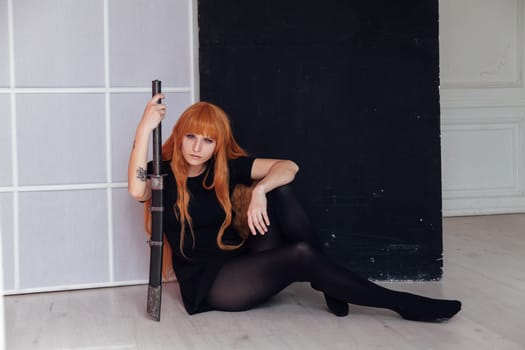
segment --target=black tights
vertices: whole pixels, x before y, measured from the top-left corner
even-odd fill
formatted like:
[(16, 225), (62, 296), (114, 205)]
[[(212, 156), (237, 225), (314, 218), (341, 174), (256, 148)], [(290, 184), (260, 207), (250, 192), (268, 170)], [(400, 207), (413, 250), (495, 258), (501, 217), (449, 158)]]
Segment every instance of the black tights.
[(293, 196), (290, 186), (283, 186), (268, 194), (268, 212), (271, 223), (266, 234), (253, 236), (248, 239), (249, 254), (243, 255), (231, 260), (221, 268), (207, 298), (207, 303), (214, 309), (228, 311), (240, 311), (249, 309), (265, 301), (294, 282), (310, 282), (312, 287), (337, 300), (359, 305), (391, 309), (397, 312), (404, 318), (423, 321), (436, 321), (450, 318), (460, 310), (461, 302), (455, 301), (432, 299), (408, 293), (390, 290), (375, 284), (332, 262), (322, 254), (318, 240), (313, 232), (309, 220), (297, 199)]

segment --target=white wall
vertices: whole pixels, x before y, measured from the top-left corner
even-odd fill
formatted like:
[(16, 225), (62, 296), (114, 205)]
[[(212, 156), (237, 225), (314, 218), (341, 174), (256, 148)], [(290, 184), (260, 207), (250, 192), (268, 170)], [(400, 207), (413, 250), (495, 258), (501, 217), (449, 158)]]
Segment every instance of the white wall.
[(181, 111), (197, 99), (195, 1), (189, 0), (0, 0), (0, 172), (0, 227), (2, 231), (4, 288), (5, 294), (139, 283), (147, 281), (149, 252), (142, 229), (142, 206), (128, 197), (126, 180), (127, 163), (136, 127), (145, 104), (151, 95), (151, 80), (162, 79), (169, 111), (163, 132), (166, 137)]
[(523, 43), (525, 30), (523, 22), (525, 8), (523, 0), (440, 0), (440, 43), (443, 187), (443, 215), (456, 215), (525, 212), (525, 91), (523, 73), (525, 68)]

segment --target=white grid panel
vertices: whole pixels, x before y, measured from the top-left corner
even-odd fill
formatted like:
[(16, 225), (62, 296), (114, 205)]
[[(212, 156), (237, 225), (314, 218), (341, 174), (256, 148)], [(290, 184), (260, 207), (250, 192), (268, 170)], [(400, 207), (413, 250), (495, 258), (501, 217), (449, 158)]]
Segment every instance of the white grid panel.
[[(172, 42), (171, 50), (160, 52), (166, 55), (175, 52), (174, 59), (163, 57), (160, 63), (172, 60), (174, 72), (166, 65), (152, 70), (151, 79), (163, 79), (163, 90), (167, 95), (168, 111), (173, 111), (166, 119), (163, 134), (168, 133), (181, 110), (198, 99), (197, 82), (198, 77), (197, 32), (197, 0), (135, 0), (131, 1), (117, 0), (82, 0), (82, 5), (102, 10), (101, 16), (103, 52), (89, 52), (93, 56), (103, 55), (104, 69), (103, 86), (87, 86), (49, 82), (49, 87), (42, 84), (45, 77), (33, 86), (25, 81), (23, 86), (17, 86), (16, 73), (19, 61), (15, 49), (17, 45), (17, 20), (24, 19), (17, 9), (27, 9), (37, 4), (36, 0), (7, 0), (7, 25), (8, 47), (0, 50), (9, 49), (9, 87), (0, 87), (0, 96), (5, 96), (9, 106), (4, 106), (11, 115), (0, 121), (0, 127), (7, 124), (10, 129), (10, 150), (11, 164), (9, 168), (11, 181), (7, 184), (0, 184), (0, 209), (9, 214), (9, 219), (0, 217), (0, 231), (2, 235), (4, 276), (12, 276), (3, 287), (3, 294), (12, 294), (145, 283), (144, 266), (145, 256), (128, 256), (125, 250), (147, 254), (144, 237), (121, 231), (135, 225), (137, 212), (143, 209), (125, 194), (127, 183), (120, 178), (114, 178), (115, 158), (121, 160), (123, 155), (114, 153), (122, 148), (120, 142), (131, 146), (133, 135), (128, 134), (138, 122), (142, 111), (137, 109), (132, 116), (115, 115), (126, 102), (124, 97), (135, 104), (138, 99), (143, 106), (151, 92), (150, 81), (133, 82), (133, 73), (139, 76), (150, 76), (148, 62), (140, 62), (141, 57), (148, 57), (142, 52), (129, 60), (144, 67), (144, 71), (130, 72), (130, 79), (124, 86), (112, 84), (111, 66), (126, 58), (111, 55), (111, 50), (120, 38), (112, 31), (114, 27), (124, 28), (137, 37), (151, 29), (138, 27), (142, 24), (123, 17), (121, 13), (143, 15), (145, 24), (151, 23), (159, 33), (159, 41), (170, 42), (170, 31), (177, 30), (177, 39)], [(20, 144), (21, 140), (19, 126), (22, 111), (16, 109), (24, 96), (37, 96), (40, 100), (59, 95), (70, 96), (84, 96), (101, 95), (103, 102), (103, 134), (104, 154), (97, 165), (105, 169), (105, 179), (101, 181), (66, 181), (20, 184)], [(39, 249), (31, 246), (33, 232), (26, 232), (25, 227), (39, 228), (38, 221), (43, 221), (42, 227), (46, 227), (46, 217), (39, 217), (38, 213), (29, 216), (24, 207), (28, 203), (35, 207), (31, 198), (68, 198), (77, 193), (101, 193), (105, 193), (105, 203), (99, 203), (104, 209), (104, 217), (92, 217), (94, 221), (104, 222), (107, 232), (100, 241), (100, 247), (107, 251), (107, 273), (98, 274), (105, 277), (81, 278), (77, 276), (70, 281), (54, 277), (48, 284), (40, 278), (33, 283), (30, 274), (21, 276), (21, 268), (44, 262), (21, 260), (29, 258), (28, 249)], [(53, 14), (67, 12), (67, 8), (56, 9), (65, 3), (57, 0), (42, 0)], [(183, 85), (168, 82), (162, 77), (180, 75), (189, 77)], [(52, 233), (56, 240), (64, 237), (78, 247), (81, 243), (74, 237), (68, 236), (68, 232)], [(74, 264), (99, 264), (87, 258), (80, 262), (73, 261), (72, 270), (85, 271)], [(114, 128), (124, 124), (124, 116), (132, 124), (127, 133)], [(76, 220), (68, 217), (57, 226), (74, 230), (74, 225), (66, 225)], [(162, 12), (164, 21), (158, 22), (152, 7)], [(28, 217), (35, 222), (21, 224), (20, 219), (22, 212), (26, 221)], [(69, 247), (57, 242), (57, 253)], [(183, 65), (175, 60), (181, 56), (185, 57)], [(184, 28), (174, 28), (174, 23), (183, 23)], [(51, 113), (42, 110), (44, 117), (51, 117)], [(124, 6), (127, 11), (115, 11)], [(124, 271), (122, 266), (132, 266)], [(72, 149), (83, 146), (71, 145)], [(72, 194), (65, 197), (59, 193)], [(21, 205), (20, 199), (23, 194), (24, 200)], [(37, 66), (42, 62), (31, 62)], [(136, 231), (142, 231), (141, 224)], [(48, 265), (51, 270), (57, 266)], [(37, 15), (45, 17), (45, 12)], [(123, 237), (128, 241), (121, 243)], [(139, 38), (146, 42), (148, 38)], [(114, 105), (116, 96), (118, 103)], [(34, 152), (38, 152), (37, 144)], [(90, 282), (74, 282), (85, 280)], [(19, 249), (24, 249), (23, 255)]]

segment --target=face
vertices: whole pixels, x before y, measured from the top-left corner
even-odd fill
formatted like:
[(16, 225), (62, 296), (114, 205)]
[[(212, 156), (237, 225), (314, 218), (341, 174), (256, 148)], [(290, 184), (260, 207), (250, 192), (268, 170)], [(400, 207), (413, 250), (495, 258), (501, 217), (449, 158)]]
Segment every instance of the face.
[(200, 134), (188, 133), (184, 135), (182, 143), (182, 153), (186, 161), (190, 166), (190, 172), (189, 176), (198, 175), (204, 168), (207, 163), (213, 155), (216, 145), (216, 141)]

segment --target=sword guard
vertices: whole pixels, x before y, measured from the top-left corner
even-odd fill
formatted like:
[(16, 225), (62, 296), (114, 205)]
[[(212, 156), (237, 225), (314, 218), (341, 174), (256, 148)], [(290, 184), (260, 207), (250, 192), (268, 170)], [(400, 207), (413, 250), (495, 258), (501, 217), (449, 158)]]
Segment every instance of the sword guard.
[(151, 189), (154, 190), (163, 190), (164, 186), (163, 185), (163, 179), (165, 175), (150, 175), (151, 183)]
[(163, 245), (163, 241), (159, 241), (147, 240), (146, 242), (150, 247), (153, 246), (158, 246), (162, 247)]

